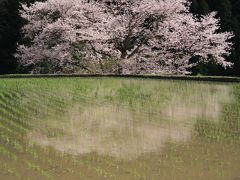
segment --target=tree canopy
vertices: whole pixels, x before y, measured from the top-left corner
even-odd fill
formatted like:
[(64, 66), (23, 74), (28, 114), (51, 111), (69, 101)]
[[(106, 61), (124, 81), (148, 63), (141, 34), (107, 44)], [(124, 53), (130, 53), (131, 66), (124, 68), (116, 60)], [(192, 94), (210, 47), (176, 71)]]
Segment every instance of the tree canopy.
[[(52, 73), (65, 72), (78, 72), (79, 64), (86, 69), (92, 72), (98, 72), (103, 73), (102, 67), (106, 60), (111, 59), (116, 59), (116, 70), (109, 73), (137, 74), (153, 73), (184, 74), (189, 73), (191, 67), (196, 66), (199, 62), (204, 63), (211, 62), (219, 65), (225, 68), (232, 66), (232, 63), (225, 61), (225, 57), (229, 56), (232, 45), (229, 41), (233, 36), (231, 32), (219, 32), (219, 20), (215, 18), (216, 13), (210, 13), (204, 16), (198, 18), (192, 15), (189, 11), (189, 3), (185, 0), (170, 0), (166, 1), (148, 0), (116, 0), (110, 3), (106, 1), (66, 0), (67, 1), (49, 0), (42, 2), (37, 2), (30, 6), (23, 5), (22, 18), (28, 22), (23, 28), (24, 37), (30, 42), (18, 46), (18, 51), (17, 56), (23, 66), (32, 68), (32, 72), (41, 73), (46, 72), (46, 63), (52, 65)], [(190, 59), (197, 57), (199, 61), (191, 62)], [(76, 49), (75, 46), (82, 43), (83, 47)], [(80, 59), (76, 58), (74, 54), (81, 55)]]

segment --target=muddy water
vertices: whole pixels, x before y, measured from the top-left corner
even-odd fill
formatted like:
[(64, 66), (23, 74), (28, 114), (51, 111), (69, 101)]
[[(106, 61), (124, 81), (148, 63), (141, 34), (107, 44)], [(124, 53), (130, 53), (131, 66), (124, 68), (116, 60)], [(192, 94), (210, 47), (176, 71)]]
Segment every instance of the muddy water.
[[(37, 179), (157, 179), (240, 179), (240, 95), (239, 85), (227, 84), (217, 84), (186, 82), (149, 81), (134, 80), (130, 81), (106, 79), (97, 82), (95, 86), (91, 87), (91, 91), (78, 92), (78, 81), (74, 82), (70, 87), (72, 91), (64, 90), (62, 94), (56, 96), (57, 91), (47, 89), (42, 100), (35, 103), (38, 107), (38, 111), (28, 116), (31, 126), (22, 136), (23, 152), (15, 148), (11, 153), (15, 153), (18, 158), (13, 161), (11, 155), (7, 158), (11, 148), (11, 144), (6, 149), (5, 156), (0, 150), (0, 157), (3, 164), (0, 168), (0, 177), (11, 178), (11, 177)], [(112, 81), (117, 86), (113, 88), (109, 85)], [(26, 168), (18, 166), (21, 160)], [(29, 97), (36, 98), (33, 93), (29, 93)], [(93, 80), (89, 80), (83, 83), (95, 82)]]

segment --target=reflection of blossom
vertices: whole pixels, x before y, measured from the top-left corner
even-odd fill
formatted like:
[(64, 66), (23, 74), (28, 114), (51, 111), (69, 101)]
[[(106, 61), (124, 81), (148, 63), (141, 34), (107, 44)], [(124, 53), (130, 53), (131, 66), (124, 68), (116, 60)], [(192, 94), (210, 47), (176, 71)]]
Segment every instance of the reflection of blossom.
[(43, 122), (42, 126), (51, 130), (56, 129), (62, 133), (51, 137), (38, 127), (28, 135), (30, 143), (36, 143), (43, 146), (50, 146), (60, 151), (76, 155), (82, 155), (87, 153), (96, 152), (101, 155), (107, 155), (123, 159), (129, 159), (136, 158), (145, 153), (158, 152), (163, 148), (165, 144), (169, 142), (178, 143), (185, 143), (191, 139), (194, 123), (197, 118), (203, 118), (213, 120), (218, 120), (224, 103), (229, 103), (230, 97), (230, 90), (228, 86), (218, 86), (214, 92), (211, 92), (211, 87), (201, 94), (199, 92), (190, 94), (187, 99), (183, 94), (172, 93), (172, 99), (160, 107), (162, 116), (156, 115), (151, 115), (151, 121), (147, 121), (143, 113), (139, 112), (134, 112), (129, 109), (115, 105), (89, 106), (78, 104), (63, 117), (58, 119), (49, 119)]
[(180, 122), (187, 120), (196, 119), (198, 118), (209, 119), (213, 121), (219, 119), (224, 103), (230, 103), (231, 100), (230, 95), (230, 90), (228, 86), (216, 86), (216, 92), (212, 93), (210, 88), (207, 93), (202, 94), (198, 94), (199, 92), (198, 90), (195, 94), (189, 94), (188, 98), (187, 96), (187, 101), (183, 99), (184, 98), (178, 95), (180, 94), (173, 94), (172, 99), (164, 108), (163, 112), (163, 116), (172, 119), (176, 119)]

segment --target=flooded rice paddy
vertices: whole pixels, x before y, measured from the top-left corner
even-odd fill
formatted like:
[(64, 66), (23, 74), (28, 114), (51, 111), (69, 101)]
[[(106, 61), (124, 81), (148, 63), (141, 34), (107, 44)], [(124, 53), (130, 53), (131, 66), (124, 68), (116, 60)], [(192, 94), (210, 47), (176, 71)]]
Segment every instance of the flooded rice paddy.
[(152, 180), (193, 180), (207, 179), (216, 180), (240, 180), (240, 84), (184, 81), (174, 81), (110, 78), (61, 78), (49, 79), (40, 78), (36, 79), (0, 79), (0, 179), (82, 179), (111, 179), (130, 180), (135, 179)]

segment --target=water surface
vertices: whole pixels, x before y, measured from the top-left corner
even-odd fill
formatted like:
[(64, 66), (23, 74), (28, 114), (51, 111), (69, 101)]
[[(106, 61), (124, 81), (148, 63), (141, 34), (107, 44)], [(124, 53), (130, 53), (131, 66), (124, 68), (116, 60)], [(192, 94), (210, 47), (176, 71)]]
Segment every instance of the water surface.
[(39, 79), (1, 80), (0, 97), (0, 126), (1, 130), (0, 143), (0, 179), (27, 179), (133, 179), (240, 179), (240, 86), (236, 84), (176, 81), (107, 78), (83, 79), (61, 78), (57, 79)]

